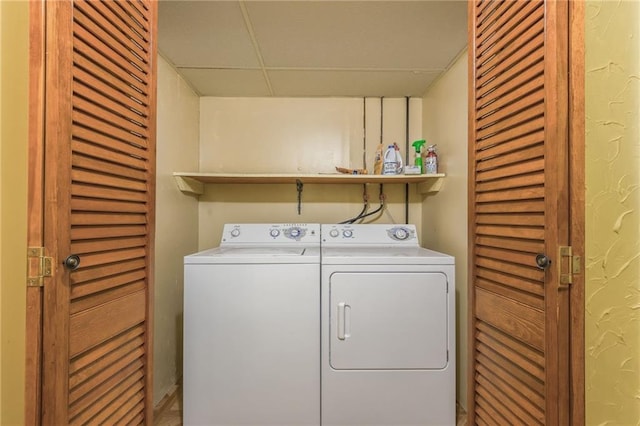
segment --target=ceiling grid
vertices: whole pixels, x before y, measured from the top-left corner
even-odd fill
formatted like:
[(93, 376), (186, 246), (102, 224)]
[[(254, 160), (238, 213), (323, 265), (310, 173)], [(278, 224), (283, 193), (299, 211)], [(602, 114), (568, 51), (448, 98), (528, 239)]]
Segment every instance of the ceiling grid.
[(379, 1), (249, 1), (245, 0), (213, 1), (164, 0), (159, 3), (159, 46), (162, 53), (202, 96), (264, 97), (363, 96), (388, 97), (422, 96), (431, 83), (444, 72), (466, 47), (467, 39), (466, 1), (457, 0)]

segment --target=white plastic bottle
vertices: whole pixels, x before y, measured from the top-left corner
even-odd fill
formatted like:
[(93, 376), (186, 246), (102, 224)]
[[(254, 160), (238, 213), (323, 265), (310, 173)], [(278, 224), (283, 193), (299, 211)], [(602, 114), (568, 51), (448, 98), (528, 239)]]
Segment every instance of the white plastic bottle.
[(396, 153), (395, 145), (389, 145), (387, 149), (384, 154), (383, 161), (383, 168), (382, 175), (395, 175), (399, 173), (398, 171), (399, 165)]

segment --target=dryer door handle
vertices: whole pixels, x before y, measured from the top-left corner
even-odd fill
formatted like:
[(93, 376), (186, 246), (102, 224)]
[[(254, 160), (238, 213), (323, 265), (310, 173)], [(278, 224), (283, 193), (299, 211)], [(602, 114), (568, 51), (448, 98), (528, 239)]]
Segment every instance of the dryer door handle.
[(337, 306), (337, 338), (340, 340), (345, 340), (346, 336), (345, 329), (346, 325), (345, 324), (346, 302), (339, 302)]

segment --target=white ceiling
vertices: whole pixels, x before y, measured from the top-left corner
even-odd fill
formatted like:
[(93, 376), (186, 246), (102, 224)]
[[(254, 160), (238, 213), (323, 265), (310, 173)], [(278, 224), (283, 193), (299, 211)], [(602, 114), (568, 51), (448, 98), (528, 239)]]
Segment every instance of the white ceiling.
[(166, 57), (202, 96), (385, 96), (390, 97), (421, 96), (434, 79), (446, 70), (467, 44), (467, 4), (465, 0), (369, 1), (316, 1), (312, 0), (278, 1), (165, 0), (159, 3), (159, 50)]

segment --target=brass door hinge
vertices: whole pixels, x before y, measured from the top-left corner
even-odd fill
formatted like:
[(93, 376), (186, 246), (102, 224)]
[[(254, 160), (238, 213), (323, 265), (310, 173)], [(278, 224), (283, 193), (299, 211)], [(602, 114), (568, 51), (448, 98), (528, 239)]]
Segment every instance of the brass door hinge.
[(581, 257), (577, 255), (573, 255), (572, 248), (571, 246), (559, 246), (558, 267), (558, 274), (561, 286), (570, 286), (573, 282), (573, 275), (581, 273)]
[(52, 258), (50, 257), (44, 256), (44, 247), (29, 247), (27, 250), (27, 287), (42, 287), (44, 284), (44, 277), (52, 277)]

